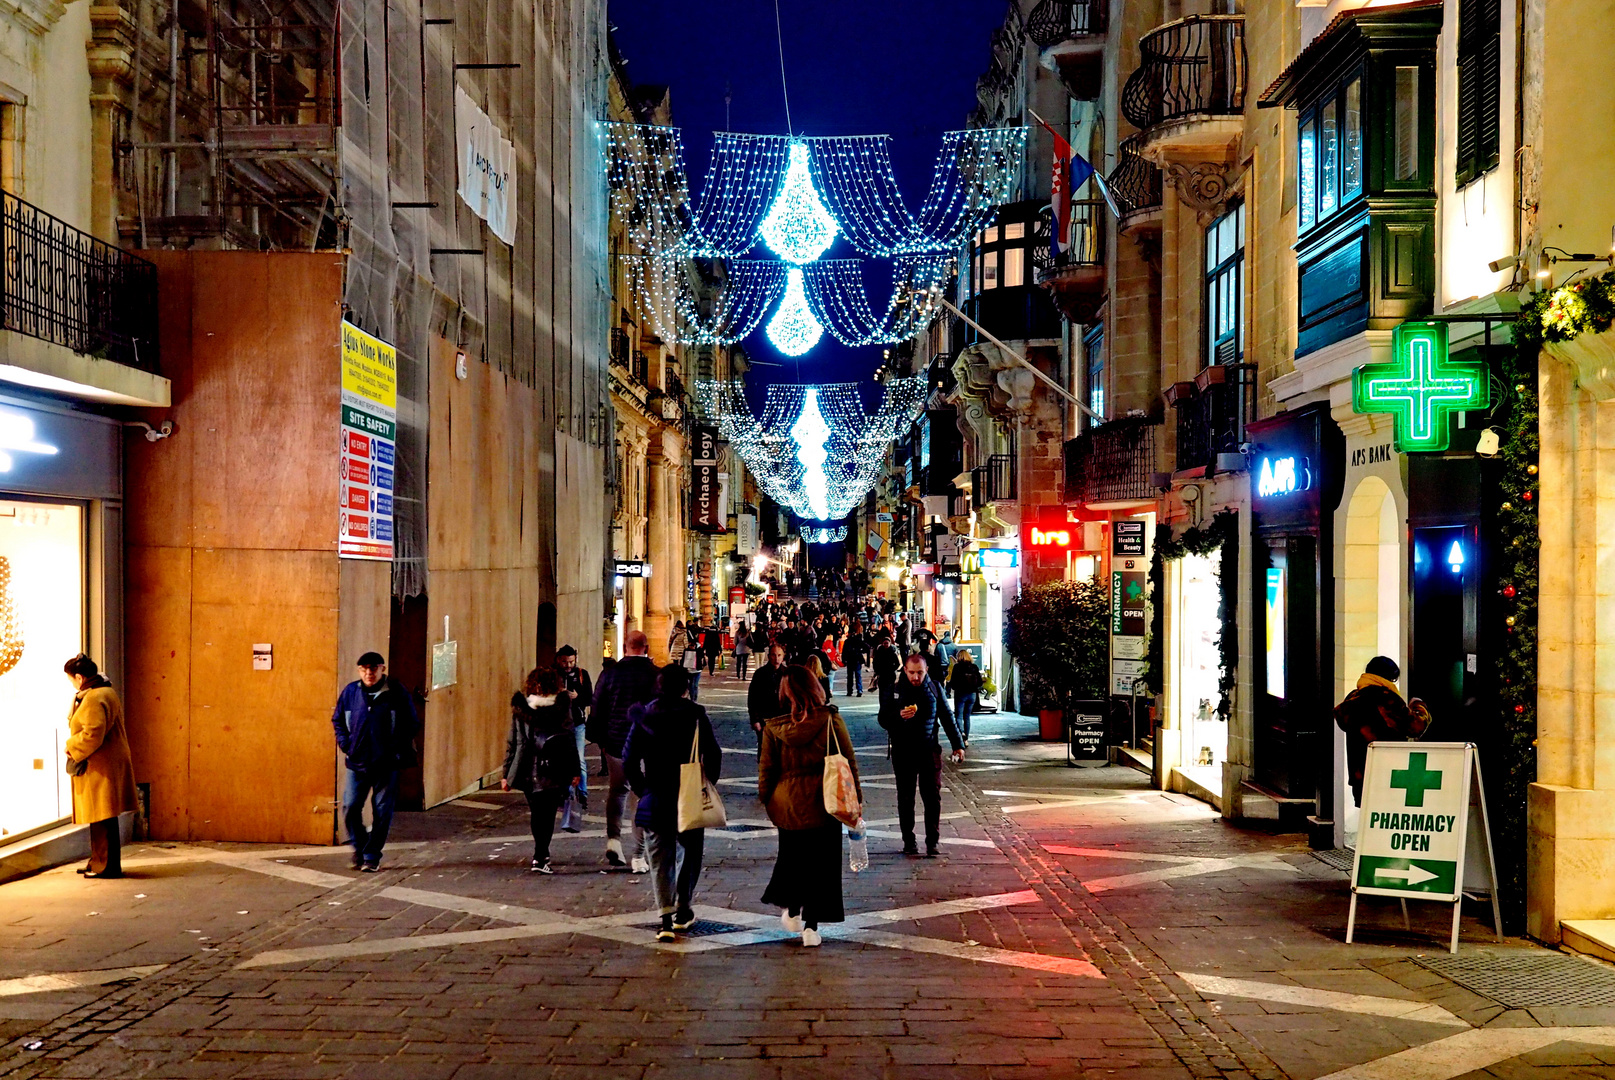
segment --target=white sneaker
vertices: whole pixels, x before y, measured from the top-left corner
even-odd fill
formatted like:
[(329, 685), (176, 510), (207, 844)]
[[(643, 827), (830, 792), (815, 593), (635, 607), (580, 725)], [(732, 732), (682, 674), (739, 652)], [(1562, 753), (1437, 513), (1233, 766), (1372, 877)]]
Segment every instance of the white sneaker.
[(804, 933), (805, 925), (802, 915), (791, 916), (787, 909), (782, 909), (780, 917), (782, 925), (787, 932), (794, 934)]
[(631, 862), (631, 871), (635, 874), (645, 874), (649, 872), (650, 868), (648, 861), (645, 857), (636, 855)]
[(609, 864), (613, 866), (620, 866), (624, 863), (622, 846), (620, 839), (608, 839), (606, 847), (606, 857)]
[(821, 943), (822, 939), (820, 934), (817, 930), (804, 927), (801, 933), (802, 945), (806, 948), (818, 947)]

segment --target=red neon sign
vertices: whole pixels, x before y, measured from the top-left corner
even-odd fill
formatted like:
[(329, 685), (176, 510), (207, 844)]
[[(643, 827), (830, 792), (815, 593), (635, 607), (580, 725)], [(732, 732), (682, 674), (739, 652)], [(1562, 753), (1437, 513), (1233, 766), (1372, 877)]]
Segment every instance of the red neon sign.
[(1028, 544), (1033, 547), (1057, 547), (1066, 548), (1072, 545), (1072, 531), (1068, 528), (1046, 528), (1034, 526), (1029, 529)]

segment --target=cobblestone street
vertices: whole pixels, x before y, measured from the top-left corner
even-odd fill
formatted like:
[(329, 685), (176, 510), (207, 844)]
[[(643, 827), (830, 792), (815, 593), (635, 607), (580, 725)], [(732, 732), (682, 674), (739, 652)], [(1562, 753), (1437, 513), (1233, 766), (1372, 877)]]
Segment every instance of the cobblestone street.
[[(871, 867), (846, 879), (848, 922), (825, 928), (825, 946), (806, 952), (760, 901), (776, 841), (754, 797), (755, 744), (743, 721), (743, 686), (721, 673), (701, 689), (722, 741), (730, 828), (709, 833), (695, 931), (670, 946), (654, 942), (648, 881), (604, 866), (602, 824), (556, 838), (554, 878), (529, 875), (525, 809), (515, 796), (486, 791), (397, 821), (381, 874), (350, 873), (345, 849), (143, 844), (128, 850), (124, 881), (81, 881), (68, 866), (0, 887), (0, 1073), (17, 1076), (390, 1078), (607, 1077), (1243, 1077), (1352, 1080), (1615, 1077), (1615, 1007), (1510, 1008), (1452, 983), (1416, 961), (1444, 953), (1445, 908), (1414, 909), (1406, 931), (1394, 906), (1364, 906), (1357, 945), (1344, 945), (1346, 876), (1308, 853), (1300, 840), (1236, 831), (1189, 797), (1155, 791), (1130, 767), (1066, 768), (1062, 747), (1032, 741), (1028, 717), (979, 717), (966, 765), (947, 769), (941, 857), (906, 859), (895, 824), (895, 793), (870, 695), (847, 704), (871, 818)], [(1465, 954), (1553, 956), (1530, 945), (1492, 943), (1483, 924), (1465, 915)]]

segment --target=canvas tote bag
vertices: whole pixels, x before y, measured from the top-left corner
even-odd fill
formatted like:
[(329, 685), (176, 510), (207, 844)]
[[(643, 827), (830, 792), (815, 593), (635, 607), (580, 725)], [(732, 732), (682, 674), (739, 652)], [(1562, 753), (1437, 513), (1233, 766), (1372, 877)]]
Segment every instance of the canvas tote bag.
[(855, 826), (861, 818), (861, 807), (856, 784), (850, 764), (836, 743), (833, 719), (833, 715), (827, 721), (827, 743), (822, 783), (825, 811), (846, 825)]
[(699, 752), (699, 721), (692, 741), (691, 760), (681, 765), (677, 809), (677, 827), (680, 832), (701, 828), (726, 826), (726, 815), (719, 791), (705, 775)]

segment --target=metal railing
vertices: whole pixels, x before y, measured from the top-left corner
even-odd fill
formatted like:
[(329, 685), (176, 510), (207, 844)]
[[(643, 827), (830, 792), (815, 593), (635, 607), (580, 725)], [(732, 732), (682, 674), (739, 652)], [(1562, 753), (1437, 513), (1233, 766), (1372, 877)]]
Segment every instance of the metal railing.
[(3, 328), (66, 347), (78, 353), (99, 357), (155, 374), (158, 370), (158, 296), (156, 267), (151, 263), (111, 245), (6, 192), (2, 206), (4, 250)]
[(630, 345), (630, 339), (626, 330), (621, 327), (612, 327), (610, 335), (610, 361), (625, 368), (629, 367)]
[(1157, 495), (1153, 475), (1156, 469), (1156, 436), (1160, 422), (1141, 417), (1124, 417), (1102, 424), (1064, 444), (1065, 502), (1083, 504), (1150, 500)]
[(648, 386), (649, 380), (649, 362), (645, 353), (636, 350), (632, 355), (632, 361), (629, 369), (632, 377), (642, 386)]
[(1245, 440), (1246, 425), (1255, 418), (1255, 364), (1231, 364), (1206, 368), (1194, 384), (1183, 384), (1186, 389), (1174, 400), (1177, 428), (1176, 471), (1215, 466), (1217, 454), (1234, 452)]
[(1107, 12), (1105, 0), (1042, 0), (1028, 16), (1026, 27), (1027, 36), (1040, 47), (1047, 48), (1069, 39), (1090, 35), (1103, 35), (1107, 28)]
[(1139, 147), (1142, 136), (1136, 133), (1122, 140), (1118, 146), (1117, 165), (1107, 178), (1109, 187), (1124, 213), (1129, 214), (1161, 206), (1163, 195), (1162, 173), (1158, 167), (1140, 154)]
[(990, 503), (1015, 500), (1017, 496), (1017, 479), (1016, 454), (990, 456), (985, 464), (972, 469), (972, 507), (978, 510)]
[(1197, 114), (1226, 115), (1243, 112), (1246, 84), (1246, 59), (1243, 15), (1194, 15), (1162, 26), (1140, 39), (1140, 66), (1130, 75), (1122, 91), (1121, 110), (1126, 120), (1143, 131), (1170, 119)]

